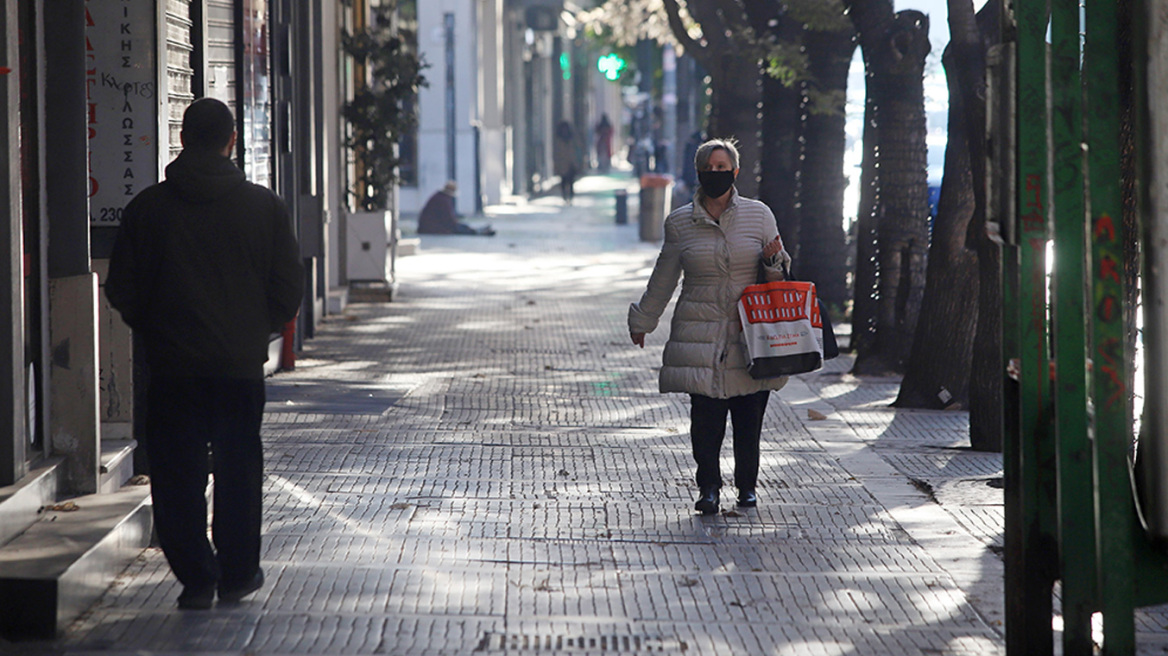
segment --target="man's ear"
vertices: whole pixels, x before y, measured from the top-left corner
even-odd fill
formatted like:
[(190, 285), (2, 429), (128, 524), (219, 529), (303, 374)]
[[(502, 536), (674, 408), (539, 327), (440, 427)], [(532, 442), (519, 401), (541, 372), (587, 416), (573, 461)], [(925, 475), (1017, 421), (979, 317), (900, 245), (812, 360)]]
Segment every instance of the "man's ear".
[(228, 143), (221, 152), (225, 157), (230, 157), (235, 148), (237, 137), (237, 132), (233, 131)]

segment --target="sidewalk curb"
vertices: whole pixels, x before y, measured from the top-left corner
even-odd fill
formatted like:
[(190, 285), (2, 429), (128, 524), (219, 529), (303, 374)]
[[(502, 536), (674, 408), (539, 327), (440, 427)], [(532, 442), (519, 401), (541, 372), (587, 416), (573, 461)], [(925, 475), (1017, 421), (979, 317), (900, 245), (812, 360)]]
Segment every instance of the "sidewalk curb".
[(803, 411), (801, 419), (812, 437), (857, 481), (862, 484), (898, 525), (933, 558), (940, 568), (947, 572), (988, 624), (1004, 635), (1005, 612), (1002, 588), (1004, 565), (1003, 560), (966, 531), (941, 505), (913, 486), (906, 476), (894, 468), (844, 421), (839, 419), (835, 408), (822, 398), (801, 378), (793, 375), (780, 393), (793, 408), (817, 410), (828, 418), (823, 420), (810, 420)]

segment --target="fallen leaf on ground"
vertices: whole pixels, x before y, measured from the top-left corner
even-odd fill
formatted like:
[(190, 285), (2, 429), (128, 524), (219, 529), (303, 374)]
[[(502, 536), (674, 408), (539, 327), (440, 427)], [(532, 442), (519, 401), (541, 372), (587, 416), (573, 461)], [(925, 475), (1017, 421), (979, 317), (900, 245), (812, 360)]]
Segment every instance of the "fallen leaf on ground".
[(813, 409), (808, 409), (807, 414), (809, 419), (814, 420), (824, 420), (828, 417), (822, 413)]
[(45, 510), (51, 511), (66, 512), (78, 511), (80, 508), (74, 501), (68, 501), (67, 502), (45, 506)]

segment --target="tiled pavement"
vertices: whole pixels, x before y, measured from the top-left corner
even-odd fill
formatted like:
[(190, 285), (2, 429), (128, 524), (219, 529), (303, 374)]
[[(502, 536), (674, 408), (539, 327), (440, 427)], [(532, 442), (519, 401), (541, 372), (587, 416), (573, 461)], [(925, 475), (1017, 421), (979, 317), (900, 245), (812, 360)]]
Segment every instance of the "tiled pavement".
[[(271, 378), (265, 430), (267, 469), (264, 561), (269, 584), (247, 602), (206, 612), (176, 611), (177, 587), (159, 550), (145, 551), (99, 602), (56, 642), (24, 645), (21, 651), (139, 654), (612, 654), (1003, 654), (1001, 458), (968, 450), (966, 413), (891, 410), (897, 381), (853, 378), (845, 357), (773, 394), (764, 428), (760, 507), (705, 518), (694, 515), (686, 398), (654, 391), (666, 322), (643, 351), (628, 344), (624, 311), (642, 290), (658, 246), (638, 242), (636, 224), (614, 226), (611, 189), (624, 180), (586, 177), (578, 205), (565, 209), (554, 199), (491, 209), (497, 237), (423, 237), (420, 254), (398, 260), (401, 290), (394, 303), (355, 305), (323, 324), (292, 371)], [(1164, 614), (1143, 613), (1140, 628), (1163, 631)]]

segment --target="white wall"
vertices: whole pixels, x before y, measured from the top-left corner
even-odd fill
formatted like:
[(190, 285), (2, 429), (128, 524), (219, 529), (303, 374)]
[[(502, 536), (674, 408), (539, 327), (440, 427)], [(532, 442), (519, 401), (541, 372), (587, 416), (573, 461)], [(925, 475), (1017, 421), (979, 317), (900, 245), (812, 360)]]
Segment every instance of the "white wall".
[(454, 53), (455, 135), (455, 174), (460, 190), (457, 200), (457, 212), (471, 215), (475, 210), (474, 194), (476, 169), (474, 137), (474, 124), (479, 121), (478, 79), (479, 63), (478, 59), (477, 4), (460, 0), (427, 0), (418, 3), (419, 49), (428, 67), (423, 73), (430, 84), (419, 93), (418, 170), (418, 188), (414, 191), (402, 189), (401, 206), (402, 212), (416, 212), (429, 196), (444, 185), (448, 178), (446, 118), (446, 64), (444, 14), (453, 13), (455, 21)]
[(484, 201), (486, 205), (499, 204), (504, 192), (510, 190), (510, 181), (508, 176), (503, 104), (505, 66), (503, 29), (504, 19), (503, 0), (481, 0), (479, 13), (480, 37), (479, 114), (481, 118), (480, 147), (480, 162)]
[(330, 291), (342, 285), (342, 265), (341, 250), (344, 240), (340, 230), (346, 201), (344, 183), (345, 178), (341, 129), (340, 104), (342, 90), (340, 84), (341, 70), (339, 32), (340, 28), (339, 14), (341, 7), (340, 3), (333, 4), (325, 2), (322, 6), (321, 31), (325, 42), (321, 48), (322, 87), (319, 91), (322, 97), (322, 111), (324, 130), (321, 136), (325, 162), (322, 185), (324, 197), (322, 201), (326, 224), (326, 275), (327, 287)]

